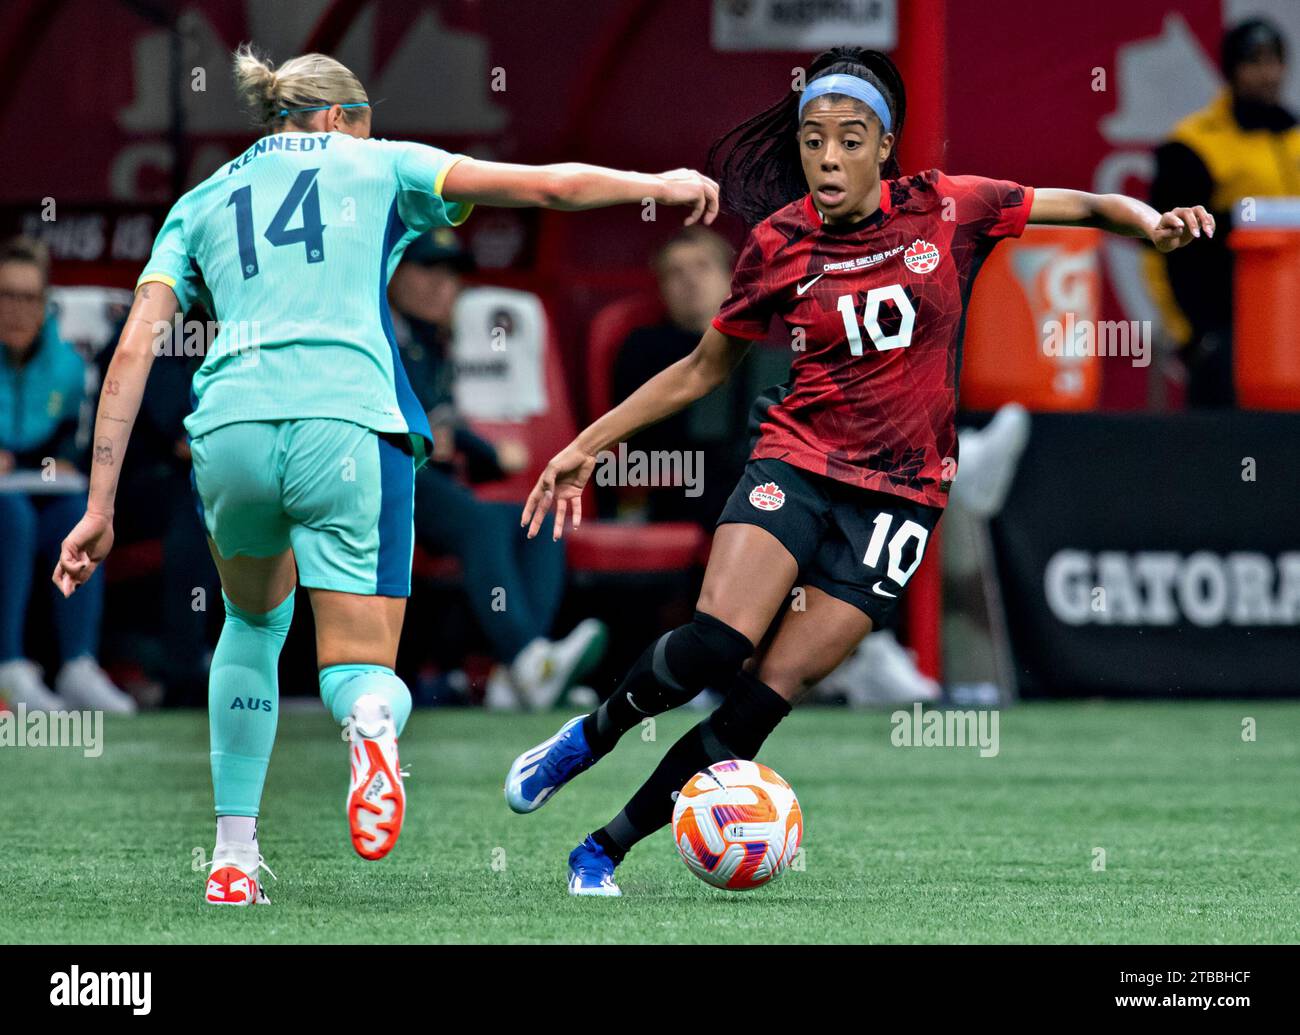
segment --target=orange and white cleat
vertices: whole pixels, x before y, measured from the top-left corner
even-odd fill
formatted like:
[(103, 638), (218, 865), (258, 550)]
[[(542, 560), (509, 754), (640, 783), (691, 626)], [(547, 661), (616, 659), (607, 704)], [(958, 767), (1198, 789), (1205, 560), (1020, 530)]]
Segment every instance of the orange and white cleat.
[(274, 878), (275, 876), (265, 864), (255, 845), (236, 844), (232, 845), (218, 845), (214, 851), (214, 856), (205, 891), (205, 901), (212, 905), (238, 906), (267, 905), (270, 901), (259, 879), (259, 872), (263, 869)]
[(377, 695), (365, 694), (358, 698), (353, 707), (350, 719), (350, 740), (351, 780), (346, 802), (346, 809), (353, 847), (362, 858), (373, 861), (381, 859), (391, 851), (401, 832), (405, 813), (404, 772), (400, 769), (396, 732), (390, 707)]

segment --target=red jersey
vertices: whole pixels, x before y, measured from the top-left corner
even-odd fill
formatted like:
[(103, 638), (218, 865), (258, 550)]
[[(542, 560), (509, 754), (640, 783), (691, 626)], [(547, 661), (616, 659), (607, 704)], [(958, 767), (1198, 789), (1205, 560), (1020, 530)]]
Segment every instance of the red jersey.
[(788, 325), (794, 357), (788, 382), (762, 394), (755, 405), (750, 429), (758, 434), (751, 458), (773, 458), (840, 481), (943, 508), (956, 461), (955, 409), (965, 311), (976, 273), (998, 240), (1022, 234), (1032, 205), (1033, 189), (1010, 182), (931, 171), (882, 183), (880, 208), (859, 224), (825, 226), (810, 195), (793, 202), (754, 227), (738, 259), (729, 296), (712, 325), (724, 335), (754, 340), (765, 338), (773, 315)]

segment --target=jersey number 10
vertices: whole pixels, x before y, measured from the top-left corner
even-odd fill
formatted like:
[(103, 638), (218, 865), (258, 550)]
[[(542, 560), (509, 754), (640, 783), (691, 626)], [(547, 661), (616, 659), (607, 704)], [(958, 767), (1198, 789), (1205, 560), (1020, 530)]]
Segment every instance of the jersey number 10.
[[(319, 192), (316, 178), (319, 167), (301, 170), (263, 235), (274, 247), (303, 244), (307, 263), (318, 263), (324, 260), (323, 237), (324, 225), (321, 218)], [(240, 265), (244, 279), (248, 279), (260, 273), (253, 222), (251, 185), (233, 191), (226, 206), (234, 206)], [(302, 226), (289, 229), (289, 221), (301, 206)]]
[[(911, 343), (916, 313), (912, 302), (900, 283), (869, 289), (865, 299), (861, 323), (868, 333), (877, 351), (884, 351), (908, 347)], [(837, 306), (843, 320), (852, 356), (863, 356), (863, 343), (854, 306), (854, 296), (846, 294), (838, 297)], [(879, 324), (879, 309), (882, 302), (887, 300), (893, 302), (902, 318), (897, 333), (886, 335)]]

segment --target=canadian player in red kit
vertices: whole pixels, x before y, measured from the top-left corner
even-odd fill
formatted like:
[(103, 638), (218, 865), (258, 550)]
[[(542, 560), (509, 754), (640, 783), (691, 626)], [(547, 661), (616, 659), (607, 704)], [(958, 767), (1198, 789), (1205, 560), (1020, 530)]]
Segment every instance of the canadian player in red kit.
[(1164, 252), (1214, 233), (1214, 220), (1201, 206), (1160, 213), (1133, 199), (931, 171), (903, 177), (894, 154), (907, 111), (904, 84), (887, 55), (858, 48), (837, 48), (817, 56), (807, 71), (807, 85), (728, 133), (713, 149), (725, 204), (753, 227), (734, 270), (731, 294), (692, 354), (655, 376), (551, 460), (526, 503), (523, 519), (532, 537), (554, 507), (553, 537), (581, 521), (581, 494), (600, 452), (689, 405), (723, 382), (751, 344), (783, 324), (794, 356), (788, 382), (763, 394), (754, 406), (754, 446), (744, 474), (719, 519), (694, 619), (651, 643), (610, 699), (516, 759), (504, 788), (511, 808), (523, 814), (537, 810), (565, 783), (594, 764), (635, 724), (686, 702), (707, 686), (724, 696), (716, 710), (670, 748), (654, 772), (613, 820), (587, 837), (569, 856), (569, 890), (576, 895), (619, 895), (613, 869), (636, 842), (671, 822), (674, 795), (695, 773), (722, 759), (751, 759), (804, 691), (834, 669), (867, 634), (890, 619), (940, 517), (957, 465), (955, 409), (966, 303), (980, 265), (1001, 238), (1019, 236), (1028, 223), (1089, 226), (1147, 239)]
[(843, 227), (824, 223), (811, 194), (798, 199), (755, 227), (736, 265), (732, 292), (712, 326), (732, 339), (765, 339), (772, 316), (779, 315), (790, 331), (793, 358), (790, 383), (760, 397), (755, 409), (759, 437), (752, 457), (778, 459), (836, 480), (943, 508), (955, 456), (955, 415), (961, 327), (970, 288), (982, 262), (998, 239), (1023, 233), (1034, 192), (1017, 184), (933, 172), (881, 184), (879, 207), (867, 218)]

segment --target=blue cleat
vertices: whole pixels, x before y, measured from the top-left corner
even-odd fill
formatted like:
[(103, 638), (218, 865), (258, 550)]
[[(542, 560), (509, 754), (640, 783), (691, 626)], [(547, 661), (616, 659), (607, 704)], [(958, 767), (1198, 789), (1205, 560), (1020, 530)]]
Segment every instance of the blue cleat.
[(621, 891), (613, 878), (615, 865), (602, 847), (589, 836), (569, 854), (569, 894), (576, 896), (590, 896), (613, 897), (621, 896)]
[(505, 796), (510, 808), (516, 813), (524, 814), (536, 811), (565, 783), (594, 764), (595, 760), (584, 736), (582, 723), (585, 716), (579, 716), (566, 722), (554, 736), (518, 756), (510, 768), (505, 786)]

